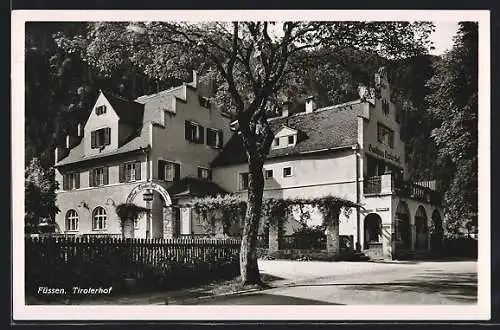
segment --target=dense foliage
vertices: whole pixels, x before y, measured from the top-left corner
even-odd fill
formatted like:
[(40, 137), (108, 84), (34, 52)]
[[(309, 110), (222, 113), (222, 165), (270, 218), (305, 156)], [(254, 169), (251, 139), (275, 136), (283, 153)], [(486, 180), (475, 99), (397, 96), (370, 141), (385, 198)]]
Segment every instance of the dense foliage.
[(445, 200), (446, 215), (448, 219), (448, 230), (452, 233), (463, 231), (474, 230), (477, 224), (478, 190), (478, 24), (471, 22), (461, 22), (459, 26), (459, 31), (454, 41), (454, 47), (435, 65), (435, 75), (429, 80), (428, 85), (432, 92), (428, 95), (429, 113), (438, 125), (432, 132), (432, 136), (438, 147), (439, 157), (442, 162), (448, 164), (449, 176), (443, 178), (446, 189)]
[(32, 227), (37, 225), (43, 221), (50, 223), (54, 222), (55, 215), (59, 210), (55, 203), (56, 198), (55, 191), (57, 188), (57, 183), (55, 182), (54, 171), (52, 167), (47, 170), (43, 169), (38, 159), (34, 157), (25, 169), (25, 225), (28, 227)]

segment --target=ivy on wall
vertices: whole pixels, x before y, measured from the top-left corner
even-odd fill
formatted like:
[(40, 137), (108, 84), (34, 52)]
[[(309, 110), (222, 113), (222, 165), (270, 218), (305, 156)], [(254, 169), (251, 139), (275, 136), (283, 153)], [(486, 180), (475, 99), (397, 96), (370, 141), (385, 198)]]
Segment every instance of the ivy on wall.
[[(265, 222), (264, 225), (269, 226), (275, 229), (282, 229), (284, 223), (291, 213), (294, 206), (299, 206), (300, 212), (301, 222), (306, 222), (310, 217), (309, 212), (304, 210), (304, 207), (309, 206), (318, 209), (323, 217), (323, 222), (322, 226), (326, 227), (329, 220), (338, 219), (339, 213), (343, 210), (346, 216), (350, 215), (353, 208), (360, 207), (358, 204), (348, 200), (333, 196), (327, 196), (315, 198), (289, 198), (285, 199), (273, 198), (263, 199), (262, 214)], [(222, 221), (223, 230), (224, 234), (228, 234), (231, 227), (236, 221), (241, 221), (245, 215), (247, 206), (245, 200), (239, 195), (226, 194), (213, 197), (212, 196), (192, 199), (190, 202), (184, 203), (180, 206), (191, 207), (200, 217), (200, 224), (207, 230), (213, 229), (218, 219)]]

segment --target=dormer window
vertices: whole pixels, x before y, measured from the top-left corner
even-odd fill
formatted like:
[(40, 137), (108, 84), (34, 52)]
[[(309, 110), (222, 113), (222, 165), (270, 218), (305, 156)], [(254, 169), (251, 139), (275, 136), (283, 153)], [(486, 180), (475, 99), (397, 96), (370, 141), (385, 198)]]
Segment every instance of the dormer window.
[(101, 115), (106, 113), (106, 106), (104, 105), (99, 105), (101, 106), (97, 106), (95, 111), (96, 113), (96, 115)]
[(283, 126), (281, 130), (276, 133), (273, 141), (272, 148), (275, 149), (291, 147), (296, 145), (297, 143), (297, 137), (298, 131), (294, 129), (284, 126)]

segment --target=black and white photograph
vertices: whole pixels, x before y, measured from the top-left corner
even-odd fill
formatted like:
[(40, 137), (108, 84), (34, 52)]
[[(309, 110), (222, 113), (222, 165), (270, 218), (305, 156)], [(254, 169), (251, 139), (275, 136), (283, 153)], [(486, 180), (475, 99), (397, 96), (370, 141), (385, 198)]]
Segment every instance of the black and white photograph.
[(490, 39), (489, 11), (325, 11), (105, 11), (66, 11), (62, 13), (41, 10), (12, 12), (12, 80), (13, 220), (13, 319), (24, 320), (365, 320), (488, 320), (490, 316), (490, 197), (489, 193)]

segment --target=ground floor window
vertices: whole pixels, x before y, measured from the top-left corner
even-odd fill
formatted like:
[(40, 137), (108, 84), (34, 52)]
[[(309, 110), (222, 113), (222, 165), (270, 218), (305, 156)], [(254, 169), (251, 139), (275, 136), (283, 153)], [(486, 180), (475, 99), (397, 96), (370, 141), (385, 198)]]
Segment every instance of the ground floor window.
[(66, 226), (66, 231), (77, 231), (78, 229), (78, 220), (79, 222), (78, 213), (74, 210), (72, 209), (68, 211), (66, 215), (66, 223), (65, 228)]
[(107, 217), (106, 212), (103, 207), (98, 207), (94, 210), (93, 215), (92, 229), (95, 230), (105, 230), (106, 228)]

